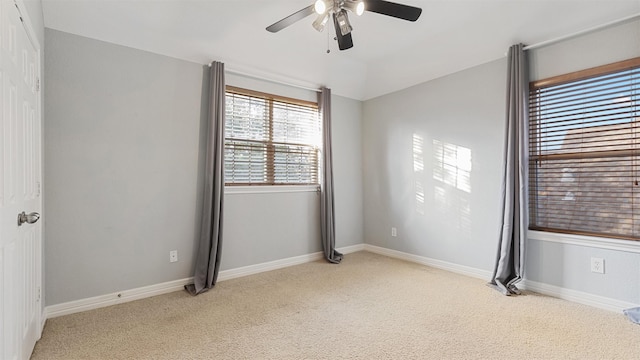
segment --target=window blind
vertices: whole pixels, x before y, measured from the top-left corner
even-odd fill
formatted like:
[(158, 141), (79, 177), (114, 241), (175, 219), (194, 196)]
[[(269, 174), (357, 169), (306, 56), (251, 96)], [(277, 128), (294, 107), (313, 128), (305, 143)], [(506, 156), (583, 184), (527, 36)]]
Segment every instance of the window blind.
[(529, 112), (529, 205), (530, 229), (638, 240), (640, 239), (640, 134), (638, 122), (640, 93), (640, 58), (622, 62), (532, 83), (530, 87)]
[(251, 185), (318, 184), (319, 149), (321, 132), (320, 119), (317, 104), (238, 88), (227, 87), (226, 97), (225, 162), (225, 182), (230, 185)]

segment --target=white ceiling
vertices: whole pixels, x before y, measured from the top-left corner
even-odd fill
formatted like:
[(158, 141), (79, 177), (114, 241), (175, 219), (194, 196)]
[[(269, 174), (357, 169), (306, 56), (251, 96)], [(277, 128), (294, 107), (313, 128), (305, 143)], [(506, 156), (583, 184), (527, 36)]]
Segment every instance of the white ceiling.
[[(360, 100), (364, 100), (395, 91), (502, 57), (510, 45), (520, 42), (531, 44), (566, 35), (632, 15), (640, 13), (640, 0), (402, 0), (394, 1), (423, 8), (421, 19), (414, 23), (368, 12), (360, 17), (350, 14), (354, 48), (339, 52), (332, 33), (330, 42), (326, 32), (318, 33), (311, 26), (313, 15), (275, 34), (266, 31), (265, 27), (311, 4), (315, 0), (43, 0), (45, 27), (204, 64), (214, 60), (224, 61), (227, 69), (243, 72), (306, 86), (324, 85), (332, 88), (333, 93)], [(327, 43), (332, 52), (327, 54)]]

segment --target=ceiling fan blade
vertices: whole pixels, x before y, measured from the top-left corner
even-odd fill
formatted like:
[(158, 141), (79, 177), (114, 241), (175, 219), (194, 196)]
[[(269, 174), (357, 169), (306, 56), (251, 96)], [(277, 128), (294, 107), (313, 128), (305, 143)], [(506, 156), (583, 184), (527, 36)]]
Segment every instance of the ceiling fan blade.
[(336, 17), (335, 12), (332, 17), (333, 17), (333, 20), (335, 29), (336, 37), (338, 44), (339, 50), (345, 50), (353, 47), (353, 43), (351, 33), (349, 33), (346, 35), (342, 35), (341, 31), (340, 30), (340, 26)]
[(266, 30), (273, 33), (277, 32), (310, 15), (315, 12), (314, 8), (314, 4), (298, 11), (267, 27)]
[(365, 10), (405, 20), (414, 22), (420, 17), (422, 10), (421, 8), (380, 0), (365, 0)]

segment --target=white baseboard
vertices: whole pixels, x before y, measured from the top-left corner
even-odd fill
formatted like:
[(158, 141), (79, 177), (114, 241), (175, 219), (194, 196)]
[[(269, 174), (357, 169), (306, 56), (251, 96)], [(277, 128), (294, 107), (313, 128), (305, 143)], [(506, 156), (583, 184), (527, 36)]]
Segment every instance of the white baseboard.
[(48, 310), (46, 306), (42, 311), (40, 319), (41, 324), (40, 325), (40, 330), (39, 335), (41, 336), (43, 332), (46, 322), (46, 321), (49, 317), (48, 316)]
[(104, 307), (159, 295), (183, 289), (184, 286), (192, 282), (192, 278), (186, 278), (184, 279), (176, 280), (158, 284), (122, 291), (79, 300), (48, 306), (45, 309), (45, 314), (48, 318), (52, 318), (60, 316)]
[(626, 309), (639, 306), (640, 305), (628, 302), (570, 289), (524, 279), (518, 286), (519, 288), (550, 296), (598, 308), (621, 313), (623, 309)]
[[(183, 286), (193, 282), (193, 277), (117, 292), (84, 299), (77, 300), (45, 307), (42, 316), (42, 328), (44, 328), (46, 319), (100, 308), (181, 290), (185, 287)], [(308, 254), (239, 268), (220, 271), (218, 277), (218, 281), (223, 281), (264, 272), (301, 264), (318, 260), (323, 258), (322, 252)], [(364, 250), (364, 244), (355, 245), (335, 249), (344, 254)]]
[[(220, 271), (218, 275), (218, 281), (223, 281), (245, 276), (256, 274), (264, 272), (301, 264), (319, 260), (323, 258), (323, 252), (317, 252), (309, 254), (262, 263), (238, 268)], [(356, 245), (338, 248), (335, 249), (344, 254), (346, 254), (364, 250), (365, 246), (363, 243)]]
[(349, 246), (344, 247), (336, 248), (336, 250), (343, 254), (347, 254), (365, 250), (366, 246), (365, 244), (359, 244), (355, 245)]
[(364, 245), (364, 250), (386, 256), (437, 268), (464, 275), (489, 281), (492, 275), (492, 272), (475, 268), (457, 264), (407, 253), (367, 244)]
[(220, 271), (218, 275), (218, 281), (224, 281), (269, 271), (319, 260), (323, 258), (323, 253), (319, 252), (288, 258), (253, 265), (232, 269)]

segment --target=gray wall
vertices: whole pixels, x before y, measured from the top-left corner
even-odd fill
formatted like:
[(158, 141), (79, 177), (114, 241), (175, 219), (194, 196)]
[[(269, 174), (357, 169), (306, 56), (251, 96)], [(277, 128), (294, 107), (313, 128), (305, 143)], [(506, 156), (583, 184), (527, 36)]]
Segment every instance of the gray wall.
[[(47, 29), (45, 33), (46, 48), (45, 61), (45, 178), (47, 225), (45, 232), (46, 304), (51, 305), (192, 276), (202, 190), (202, 104), (203, 66), (150, 53)], [(226, 194), (225, 203), (224, 240), (221, 269), (225, 270), (320, 251), (318, 201), (316, 192), (294, 193)], [(333, 96), (333, 112), (337, 205), (337, 247), (363, 243), (362, 199), (360, 163), (361, 102)], [(290, 95), (292, 90), (268, 84), (237, 79), (230, 75), (229, 84)], [(175, 249), (179, 251), (179, 262), (168, 263), (168, 252)]]
[[(500, 216), (499, 195), (502, 161), (506, 59), (502, 59), (365, 102), (363, 108), (364, 200), (365, 243), (487, 271), (492, 271), (496, 255)], [(528, 280), (602, 296), (621, 301), (640, 303), (640, 255), (636, 253), (546, 241), (534, 237), (528, 242), (525, 273)], [(640, 56), (640, 22), (630, 22), (625, 24), (546, 47), (531, 51), (531, 73), (535, 80), (634, 57)], [(440, 180), (438, 162), (435, 158), (437, 148), (442, 142), (469, 149), (471, 154), (470, 191), (461, 190), (458, 182)], [(591, 256), (605, 258), (605, 275), (590, 273)], [(391, 237), (390, 229), (393, 225), (398, 228), (398, 237)]]
[[(485, 270), (491, 269), (497, 248), (501, 153), (502, 149), (505, 71), (506, 61), (500, 60), (364, 102), (363, 130), (365, 243)], [(446, 144), (449, 148), (459, 150), (461, 155), (468, 151), (471, 156), (471, 169), (468, 183), (461, 175), (468, 169), (462, 161), (458, 165), (462, 170), (458, 179), (442, 180), (437, 170), (442, 164), (442, 158), (436, 158), (438, 148)], [(397, 237), (391, 237), (391, 227), (397, 227)]]

